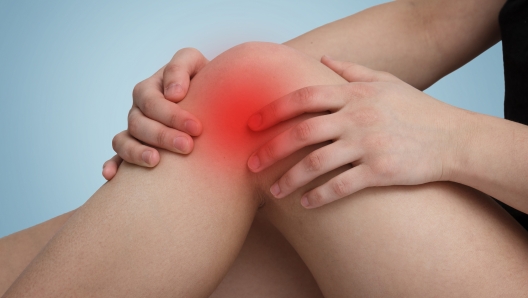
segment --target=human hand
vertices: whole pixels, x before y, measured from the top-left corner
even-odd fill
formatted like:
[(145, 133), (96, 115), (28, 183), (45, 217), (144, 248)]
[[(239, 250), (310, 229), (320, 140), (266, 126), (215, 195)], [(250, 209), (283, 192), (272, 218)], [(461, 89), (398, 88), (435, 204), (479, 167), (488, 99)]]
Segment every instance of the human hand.
[(185, 48), (178, 51), (173, 57), (170, 62), (149, 78), (137, 84), (133, 91), (133, 104), (128, 116), (128, 129), (118, 134), (113, 139), (112, 144), (114, 151), (118, 154), (103, 164), (103, 175), (108, 181), (114, 177), (122, 160), (138, 165), (148, 167), (155, 167), (159, 162), (160, 157), (158, 150), (147, 145), (154, 146), (178, 153), (187, 154), (193, 150), (193, 140), (190, 136), (197, 136), (201, 134), (202, 128), (201, 122), (193, 115), (179, 107), (176, 103), (185, 98), (190, 83), (190, 79), (209, 62), (198, 50), (191, 48)]
[(397, 185), (415, 185), (435, 181), (448, 180), (452, 161), (463, 137), (457, 135), (457, 119), (463, 118), (464, 110), (448, 105), (425, 94), (388, 73), (376, 71), (356, 64), (332, 60), (324, 56), (321, 62), (350, 82), (344, 85), (307, 87), (291, 93), (267, 105), (249, 119), (248, 126), (255, 131), (260, 131), (304, 113), (331, 111), (331, 113), (306, 120), (275, 137), (250, 156), (248, 166), (254, 172), (259, 172), (305, 146), (331, 140), (334, 142), (312, 152), (286, 172), (278, 181), (271, 186), (270, 191), (276, 198), (282, 198), (321, 175), (347, 164), (354, 166), (324, 184), (305, 193), (300, 200), (305, 208), (315, 208), (344, 197), (367, 187)]

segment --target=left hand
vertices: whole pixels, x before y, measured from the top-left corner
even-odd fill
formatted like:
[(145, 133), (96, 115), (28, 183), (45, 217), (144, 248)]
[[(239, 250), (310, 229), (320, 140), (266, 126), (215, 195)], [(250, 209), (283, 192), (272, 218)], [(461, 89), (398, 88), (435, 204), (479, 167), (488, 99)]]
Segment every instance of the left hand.
[(465, 111), (437, 100), (412, 87), (391, 74), (373, 70), (356, 64), (332, 60), (324, 56), (321, 62), (350, 82), (344, 85), (307, 87), (289, 94), (264, 107), (249, 119), (248, 124), (252, 130), (259, 131), (304, 113), (330, 111), (331, 113), (306, 120), (282, 133), (257, 150), (248, 160), (248, 166), (254, 172), (259, 172), (303, 147), (331, 140), (333, 143), (315, 150), (285, 173), (269, 190), (277, 198), (282, 198), (321, 175), (346, 164), (354, 166), (322, 185), (302, 195), (301, 204), (307, 208), (315, 208), (344, 197), (367, 187), (397, 185), (415, 185), (436, 181), (449, 180), (451, 164), (464, 137), (457, 133), (457, 121), (464, 117)]

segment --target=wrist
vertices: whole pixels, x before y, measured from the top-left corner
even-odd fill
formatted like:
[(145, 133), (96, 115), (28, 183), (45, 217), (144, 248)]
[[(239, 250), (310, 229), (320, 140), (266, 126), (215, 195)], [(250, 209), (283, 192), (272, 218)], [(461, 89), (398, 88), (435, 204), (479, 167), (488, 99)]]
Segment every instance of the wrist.
[(479, 120), (480, 114), (467, 110), (456, 108), (457, 112), (453, 114), (451, 128), (449, 132), (449, 148), (445, 151), (448, 152), (445, 160), (442, 180), (463, 183), (464, 179), (464, 173), (468, 172), (469, 168), (471, 165), (471, 159), (474, 146), (479, 130)]

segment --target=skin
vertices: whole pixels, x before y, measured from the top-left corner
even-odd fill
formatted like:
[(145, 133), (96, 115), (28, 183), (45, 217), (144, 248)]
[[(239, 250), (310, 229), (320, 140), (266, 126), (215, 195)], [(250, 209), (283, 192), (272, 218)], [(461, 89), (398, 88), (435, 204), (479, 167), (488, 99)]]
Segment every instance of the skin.
[[(355, 62), (373, 69), (388, 72), (418, 89), (422, 90), (463, 65), (499, 41), (500, 33), (497, 14), (506, 1), (482, 0), (457, 1), (453, 0), (427, 0), (407, 1), (403, 0), (381, 4), (315, 29), (284, 43), (318, 60), (325, 54), (339, 60)], [(140, 140), (149, 145), (175, 152), (183, 152), (173, 145), (175, 138), (185, 136), (187, 131), (180, 125), (187, 120), (200, 121), (177, 106), (165, 101), (180, 102), (185, 96), (190, 80), (208, 61), (197, 49), (186, 48), (177, 52), (169, 63), (152, 76), (136, 86), (129, 118), (138, 123), (141, 131), (130, 127), (114, 137), (113, 148), (118, 154), (103, 165), (103, 176), (110, 180), (116, 172), (119, 164), (123, 159), (131, 163), (151, 167), (159, 163), (159, 155), (156, 149), (136, 141)], [(163, 81), (162, 93), (147, 81)], [(193, 140), (189, 136), (184, 153), (188, 154), (193, 146)], [(145, 111), (145, 106), (164, 107)], [(170, 85), (182, 87), (168, 90)], [(143, 160), (143, 156), (148, 157), (148, 162)]]
[[(504, 1), (466, 1), (462, 3), (455, 1), (397, 1), (378, 6), (314, 30), (291, 41), (286, 44), (318, 58), (324, 53), (340, 59), (354, 61), (375, 69), (389, 71), (419, 89), (423, 89), (446, 74), (462, 65), (500, 39), (495, 17)], [(193, 136), (201, 133), (201, 122), (176, 104), (166, 105), (169, 112), (164, 123), (159, 113), (147, 114), (157, 122), (132, 112), (135, 107), (141, 113), (138, 107), (150, 101), (157, 103), (149, 106), (161, 105), (165, 98), (178, 103), (186, 94), (190, 78), (203, 68), (208, 61), (195, 49), (183, 49), (176, 54), (169, 64), (152, 77), (136, 86), (134, 94), (134, 105), (130, 116), (143, 124), (138, 127), (147, 127), (140, 131), (129, 131), (139, 139), (144, 139), (148, 136), (166, 136), (146, 143), (177, 152), (172, 140), (175, 135), (186, 137), (180, 131), (187, 132)], [(114, 138), (114, 149), (130, 162), (145, 166), (155, 166), (160, 159), (158, 150), (143, 145), (137, 141), (127, 131)], [(481, 135), (471, 141), (477, 145), (510, 131), (508, 127), (494, 119), (487, 119), (486, 123), (494, 134)], [(109, 179), (113, 177), (121, 160), (118, 155), (104, 165), (103, 175)], [(482, 189), (486, 188), (488, 193), (496, 190), (495, 177), (486, 177), (492, 182), (482, 185)], [(198, 130), (186, 130), (185, 125), (186, 120), (198, 121)], [(497, 152), (506, 148), (494, 148), (487, 153), (488, 161), (496, 157)], [(26, 257), (14, 267), (23, 269), (32, 257)], [(179, 152), (188, 153), (192, 148), (192, 138), (189, 144)], [(480, 157), (473, 152), (466, 158), (466, 162)], [(158, 89), (156, 84), (149, 83), (161, 79), (164, 87)], [(484, 164), (478, 173), (488, 173)], [(383, 21), (372, 24), (373, 17)], [(46, 231), (50, 238), (56, 232)], [(182, 88), (167, 88), (175, 84)], [(14, 243), (10, 243), (3, 248), (8, 249)], [(464, 165), (461, 170), (472, 169)], [(514, 172), (506, 172), (505, 178)], [(466, 180), (464, 184), (473, 183)], [(147, 122), (154, 125), (146, 126)], [(146, 162), (141, 159), (146, 156)]]
[(254, 172), (258, 172), (302, 147), (319, 142), (331, 140), (335, 142), (312, 153), (292, 168), (269, 189), (276, 198), (283, 197), (320, 175), (345, 164), (352, 163), (354, 168), (332, 179), (325, 184), (306, 193), (301, 200), (305, 207), (312, 208), (324, 205), (367, 187), (395, 185), (414, 185), (437, 181), (451, 181), (471, 186), (523, 211), (528, 213), (528, 187), (524, 182), (528, 176), (528, 126), (499, 118), (478, 114), (445, 104), (417, 90), (390, 74), (373, 71), (361, 66), (325, 58), (323, 62), (351, 83), (338, 87), (314, 87), (293, 92), (263, 108), (249, 120), (249, 126), (256, 131), (264, 130), (292, 117), (308, 112), (332, 111), (331, 114), (308, 120), (276, 137), (258, 150), (249, 159), (248, 165)]
[[(287, 115), (269, 115), (265, 127), (250, 127), (255, 130), (265, 129), (274, 124), (305, 112), (333, 111), (332, 115), (301, 124), (318, 132), (301, 141), (282, 134), (248, 158), (248, 165), (255, 173), (306, 145), (328, 140), (342, 140), (311, 156), (288, 172), (271, 187), (270, 191), (276, 198), (280, 198), (321, 174), (347, 163), (360, 165), (323, 186), (308, 193), (302, 199), (304, 207), (318, 207), (369, 186), (414, 185), (437, 181), (452, 181), (473, 187), (521, 211), (528, 212), (528, 187), (524, 182), (528, 176), (528, 128), (524, 125), (486, 115), (474, 113), (443, 104), (409, 87), (426, 88), (444, 75), (462, 65), (500, 39), (497, 17), (503, 1), (403, 1), (384, 4), (324, 26), (285, 44), (299, 48), (316, 57), (321, 55), (321, 49), (343, 60), (355, 60), (372, 67), (390, 71), (403, 80), (391, 80), (396, 84), (379, 84), (388, 79), (374, 79), (372, 83), (378, 91), (361, 105), (351, 101), (355, 93), (343, 91), (341, 87), (315, 87), (299, 90), (273, 104), (289, 111)], [(152, 166), (157, 162), (157, 155), (146, 147), (133, 140), (132, 136), (149, 144), (164, 147), (164, 141), (153, 142), (152, 135), (164, 140), (171, 130), (158, 124), (154, 128), (151, 121), (138, 112), (151, 102), (161, 102), (164, 98), (159, 97), (138, 97), (131, 111), (144, 128), (140, 131), (133, 128), (115, 137), (114, 150), (126, 160), (135, 161), (131, 156), (152, 155)], [(176, 70), (192, 69), (186, 73), (193, 75), (208, 61), (193, 50), (176, 56), (164, 71), (164, 85), (188, 85), (185, 74)], [(367, 52), (351, 49), (352, 45), (361, 45), (362, 39), (350, 34), (350, 27), (361, 36), (374, 36), (375, 46), (369, 44), (378, 60), (366, 57)], [(115, 156), (103, 171), (103, 175), (109, 179), (114, 174), (121, 159)], [(316, 108), (303, 105), (286, 104), (290, 98), (308, 97), (307, 102), (319, 104)], [(379, 117), (368, 126), (358, 127), (354, 117), (364, 119), (366, 110), (370, 118)], [(384, 23), (373, 26), (366, 19), (398, 20), (395, 29)], [(303, 172), (310, 159), (323, 170)], [(166, 118), (161, 111), (151, 111), (147, 116), (155, 120)], [(338, 70), (352, 85), (357, 78), (344, 74), (343, 66)], [(397, 49), (389, 54), (375, 53), (379, 48)], [(346, 108), (336, 109), (335, 101), (348, 101)], [(388, 33), (398, 29), (408, 34), (398, 34), (391, 38)], [(418, 25), (427, 25), (425, 30), (415, 31)], [(273, 148), (275, 156), (263, 156)], [(407, 110), (411, 102), (414, 106), (412, 113)], [(361, 131), (362, 140), (360, 145), (357, 129)], [(254, 161), (262, 166), (250, 167)], [(410, 138), (405, 136), (416, 138), (411, 145)], [(341, 127), (341, 132), (336, 132), (336, 127)], [(392, 148), (402, 148), (398, 153)], [(482, 143), (494, 145), (482, 147)], [(179, 80), (185, 83), (172, 83)]]
[[(324, 143), (306, 147), (259, 173), (251, 173), (245, 166), (247, 156), (271, 138), (302, 122), (325, 114), (302, 115), (258, 133), (249, 130), (244, 120), (252, 111), (236, 120), (235, 128), (246, 141), (239, 154), (218, 159), (218, 149), (231, 144), (214, 136), (222, 129), (203, 106), (232, 105), (248, 99), (270, 103), (272, 99), (261, 95), (261, 88), (250, 88), (253, 96), (244, 96), (248, 89), (231, 88), (241, 82), (230, 78), (237, 77), (245, 86), (254, 84), (252, 75), (240, 76), (240, 70), (258, 70), (255, 74), (274, 73), (273, 80), (259, 81), (276, 87), (273, 92), (286, 94), (311, 85), (341, 85), (347, 83), (344, 79), (317, 61), (285, 46), (261, 43), (248, 43), (234, 48), (211, 61), (193, 80), (188, 97), (181, 105), (203, 119), (204, 128), (193, 154), (184, 156), (161, 150), (162, 158), (158, 167), (147, 169), (124, 162), (116, 177), (106, 184), (72, 216), (11, 287), (4, 297), (105, 296), (206, 297), (212, 294), (239, 254), (256, 214), (260, 213), (278, 230), (297, 252), (312, 274), (324, 297), (450, 296), (471, 297), (522, 296), (526, 291), (528, 256), (528, 234), (489, 197), (468, 187), (452, 183), (430, 183), (419, 186), (396, 186), (369, 188), (319, 208), (308, 210), (297, 204), (302, 194), (351, 168), (343, 166), (318, 178), (281, 200), (270, 198), (267, 191), (273, 182), (308, 154), (328, 144)], [(231, 103), (210, 95), (225, 93)]]
[(65, 223), (75, 211), (71, 211), (67, 213), (56, 217), (48, 221), (0, 239), (0, 269), (0, 294), (4, 293), (20, 274), (24, 269), (38, 254), (54, 235)]
[[(262, 213), (257, 213), (242, 247), (234, 262), (227, 273), (211, 295), (210, 298), (235, 297), (254, 297), (258, 298), (277, 297), (300, 298), (323, 297), (317, 284), (305, 264), (291, 245), (284, 237), (269, 221)], [(0, 295), (4, 294), (26, 267), (38, 254), (55, 234), (59, 231), (75, 211), (72, 211), (41, 224), (0, 239), (0, 291)]]
[[(310, 133), (301, 142), (291, 133), (278, 136), (248, 158), (248, 167), (256, 173), (304, 146), (327, 140), (337, 141), (306, 158), (273, 184), (269, 191), (277, 198), (281, 198), (316, 177), (344, 164), (351, 163), (358, 166), (305, 195), (302, 201), (306, 208), (319, 207), (369, 186), (414, 185), (436, 181), (453, 181), (476, 188), (521, 211), (528, 212), (528, 186), (523, 182), (528, 176), (528, 162), (523, 157), (528, 150), (528, 129), (523, 125), (446, 105), (412, 88), (423, 89), (476, 56), (500, 39), (497, 15), (504, 1), (474, 1), (399, 1), (380, 5), (314, 30), (285, 44), (301, 50), (316, 58), (327, 52), (338, 59), (359, 61), (364, 65), (391, 72), (401, 81), (384, 74), (382, 79), (373, 79), (370, 86), (375, 86), (377, 92), (371, 92), (360, 105), (353, 99), (358, 97), (349, 87), (315, 87), (299, 90), (275, 102), (254, 117), (261, 119), (264, 115), (266, 123), (261, 127), (252, 126), (252, 120), (248, 122), (249, 127), (258, 131), (305, 112), (332, 111), (331, 115), (307, 122), (292, 130), (310, 127)], [(155, 151), (135, 141), (134, 137), (148, 144), (168, 149), (169, 139), (176, 148), (180, 143), (170, 135), (183, 133), (161, 125), (158, 121), (171, 127), (165, 119), (185, 119), (189, 117), (166, 108), (162, 109), (163, 95), (152, 92), (152, 97), (138, 96), (131, 111), (129, 130), (117, 135), (114, 141), (114, 149), (124, 160), (154, 167), (159, 159)], [(190, 78), (208, 61), (194, 50), (183, 50), (163, 70), (164, 86), (180, 86), (177, 93), (165, 88), (166, 98), (181, 98)], [(115, 157), (104, 165), (103, 175), (109, 180), (116, 171), (121, 157)], [(343, 72), (346, 65), (337, 69), (323, 60), (325, 64), (338, 72), (353, 85), (357, 78), (354, 71)], [(306, 104), (298, 105), (291, 98), (306, 97)], [(188, 139), (185, 154), (190, 151), (192, 140)], [(148, 163), (132, 156), (148, 156)], [(409, 103), (417, 101), (421, 102), (409, 110)], [(365, 46), (372, 51), (361, 50), (357, 45)], [(337, 100), (348, 104), (336, 107)], [(386, 20), (372, 24), (371, 19)], [(264, 156), (272, 151), (275, 156)], [(146, 106), (159, 106), (153, 110)], [(277, 109), (277, 115), (269, 115)]]

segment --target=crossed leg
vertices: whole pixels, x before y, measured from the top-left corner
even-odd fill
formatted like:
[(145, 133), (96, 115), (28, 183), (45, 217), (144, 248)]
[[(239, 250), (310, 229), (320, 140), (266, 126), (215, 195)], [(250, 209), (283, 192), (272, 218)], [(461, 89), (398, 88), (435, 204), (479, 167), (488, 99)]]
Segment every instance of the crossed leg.
[[(275, 74), (279, 62), (285, 71), (300, 61), (289, 61), (290, 57), (269, 55), (265, 57), (239, 56), (247, 48), (243, 46), (226, 53), (214, 60), (194, 78), (187, 100), (187, 108), (203, 120), (205, 131), (197, 140), (198, 145), (190, 156), (182, 156), (162, 151), (162, 161), (155, 169), (145, 169), (124, 163), (115, 178), (103, 186), (73, 215), (7, 291), (5, 297), (26, 295), (44, 297), (57, 295), (100, 296), (165, 296), (204, 297), (210, 295), (219, 284), (240, 251), (262, 199), (256, 189), (256, 177), (247, 170), (246, 163), (249, 154), (268, 139), (293, 123), (287, 123), (265, 133), (256, 134), (248, 130), (245, 122), (249, 114), (223, 123), (210, 119), (211, 112), (221, 111), (222, 106), (235, 106), (242, 97), (253, 97), (256, 109), (267, 102), (258, 103), (255, 98), (269, 101), (294, 89), (280, 85), (291, 73)], [(238, 67), (238, 71), (256, 72), (275, 76), (275, 89), (270, 93), (251, 94), (255, 90), (266, 87), (255, 81), (239, 84), (235, 94), (226, 85), (227, 74), (248, 78), (244, 73), (230, 71)], [(236, 146), (219, 138), (224, 130), (229, 130), (230, 140), (238, 142)], [(254, 69), (249, 61), (272, 62), (262, 69)], [(229, 95), (222, 103), (218, 101), (219, 94)], [(240, 109), (239, 113), (251, 113), (255, 111)], [(294, 80), (302, 82), (302, 76)]]
[[(289, 167), (320, 145), (306, 148), (258, 175), (248, 173), (245, 166), (247, 156), (270, 137), (312, 115), (306, 115), (261, 134), (250, 133), (237, 118), (223, 126), (213, 121), (212, 112), (222, 111), (242, 100), (254, 100), (260, 106), (283, 94), (308, 85), (344, 83), (342, 79), (317, 62), (283, 46), (253, 43), (231, 49), (214, 60), (194, 78), (187, 99), (181, 104), (204, 121), (204, 133), (197, 141), (194, 154), (184, 157), (163, 152), (162, 163), (152, 170), (124, 164), (113, 181), (105, 185), (78, 211), (21, 276), (5, 297), (22, 293), (50, 296), (57, 292), (108, 296), (208, 296), (216, 288), (239, 253), (256, 213), (266, 218), (281, 232), (307, 265), (325, 297), (378, 296), (476, 296), (519, 295), (527, 290), (524, 282), (528, 277), (528, 235), (519, 225), (486, 196), (469, 188), (451, 183), (434, 183), (420, 186), (371, 188), (318, 209), (306, 210), (299, 205), (300, 191), (280, 200), (269, 199), (266, 194), (272, 182)], [(256, 70), (272, 74), (260, 89), (246, 75)], [(341, 168), (313, 182), (304, 189), (314, 187), (345, 168)], [(238, 86), (251, 86), (241, 91), (231, 84), (235, 80)], [(233, 132), (225, 143), (225, 128)], [(239, 111), (246, 120), (252, 111)], [(264, 92), (250, 93), (257, 89)]]

